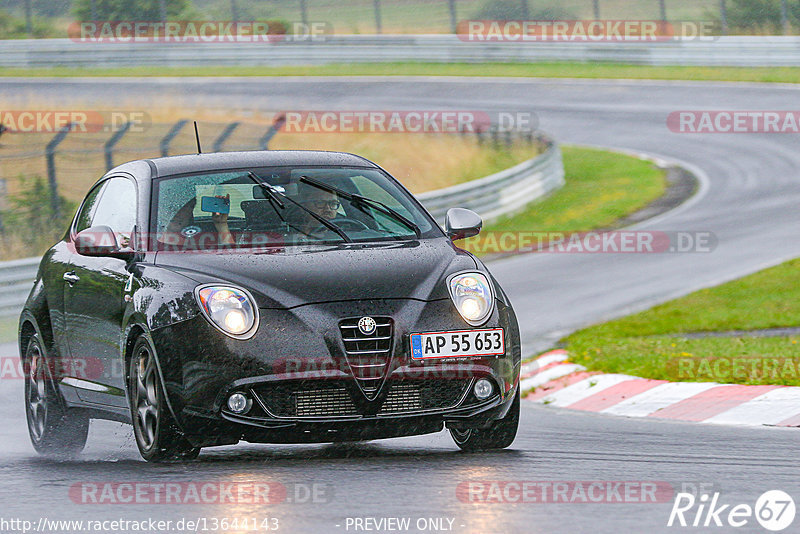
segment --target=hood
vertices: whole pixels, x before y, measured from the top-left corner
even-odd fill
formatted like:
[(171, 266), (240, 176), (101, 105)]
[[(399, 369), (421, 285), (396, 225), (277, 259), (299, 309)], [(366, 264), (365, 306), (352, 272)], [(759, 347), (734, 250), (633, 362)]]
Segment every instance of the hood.
[(363, 244), (359, 243), (329, 246), (293, 247), (268, 252), (239, 250), (214, 253), (158, 253), (155, 261), (157, 265), (175, 270), (201, 283), (227, 282), (244, 287), (253, 293), (259, 308), (285, 309), (308, 304), (348, 300), (391, 299), (413, 299), (427, 301), (450, 298), (444, 279), (451, 273), (476, 269), (476, 262), (469, 254), (454, 247), (447, 238), (438, 238), (417, 241)]

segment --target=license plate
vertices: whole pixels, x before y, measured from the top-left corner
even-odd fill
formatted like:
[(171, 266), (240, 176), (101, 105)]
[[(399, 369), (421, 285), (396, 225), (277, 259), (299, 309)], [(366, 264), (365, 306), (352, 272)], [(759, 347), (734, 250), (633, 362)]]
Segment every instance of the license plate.
[(505, 353), (504, 340), (504, 329), (488, 329), (442, 332), (410, 334), (412, 359), (442, 358), (457, 357), (484, 356), (501, 355)]

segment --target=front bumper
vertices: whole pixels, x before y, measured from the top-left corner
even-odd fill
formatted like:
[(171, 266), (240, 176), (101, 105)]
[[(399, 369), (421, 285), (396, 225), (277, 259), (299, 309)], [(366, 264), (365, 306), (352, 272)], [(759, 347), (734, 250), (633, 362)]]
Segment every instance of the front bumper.
[[(499, 301), (489, 321), (482, 328), (502, 327), (505, 331), (505, 355), (493, 357), (416, 361), (410, 359), (409, 337), (410, 333), (468, 329), (450, 301), (374, 300), (355, 302), (339, 302), (310, 305), (288, 310), (262, 310), (259, 331), (250, 340), (236, 340), (220, 334), (200, 316), (153, 332), (153, 338), (173, 413), (188, 437), (198, 445), (232, 443), (241, 439), (259, 442), (321, 442), (414, 435), (438, 431), (444, 426), (481, 427), (505, 416), (518, 386), (520, 352), (517, 322), (512, 309)], [(365, 316), (390, 317), (393, 323), (388, 364), (375, 393), (366, 394), (349, 363), (347, 351), (340, 328), (341, 319)], [(229, 394), (242, 392), (252, 400), (252, 409), (242, 416), (232, 413), (225, 404)], [(478, 378), (488, 378), (495, 386), (492, 397), (480, 402), (471, 390)]]

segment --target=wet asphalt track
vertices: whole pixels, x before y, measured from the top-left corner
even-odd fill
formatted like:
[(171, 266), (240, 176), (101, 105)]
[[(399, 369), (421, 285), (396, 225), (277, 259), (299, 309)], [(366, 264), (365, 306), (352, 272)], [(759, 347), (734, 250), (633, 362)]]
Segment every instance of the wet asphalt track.
[[(345, 532), (346, 516), (450, 517), (455, 532), (667, 532), (700, 530), (665, 527), (671, 504), (467, 504), (456, 498), (457, 484), (471, 480), (639, 480), (713, 485), (725, 503), (753, 503), (765, 489), (783, 489), (800, 501), (797, 434), (793, 429), (742, 429), (589, 415), (523, 404), (522, 429), (511, 450), (485, 455), (458, 454), (446, 433), (353, 446), (308, 446), (280, 447), (244, 445), (205, 451), (198, 462), (183, 466), (150, 466), (139, 461), (128, 427), (107, 423), (94, 423), (88, 447), (80, 461), (58, 463), (37, 458), (28, 444), (22, 407), (22, 381), (4, 380), (0, 387), (0, 412), (3, 416), (0, 490), (2, 517), (80, 519), (168, 519), (265, 514), (280, 518), (283, 532)], [(712, 253), (674, 254), (544, 254), (521, 256), (495, 263), (491, 268), (508, 292), (520, 316), (524, 341), (529, 352), (579, 325), (617, 315), (799, 255), (800, 145), (797, 135), (761, 134), (695, 135), (671, 133), (665, 124), (669, 112), (688, 109), (797, 110), (798, 87), (778, 86), (643, 82), (588, 82), (507, 80), (395, 80), (267, 79), (68, 81), (3, 79), (0, 94), (9, 107), (48, 100), (52, 105), (141, 105), (175, 96), (188, 106), (271, 110), (304, 109), (458, 109), (536, 111), (544, 129), (563, 142), (623, 147), (682, 160), (702, 171), (704, 184), (698, 195), (683, 207), (640, 226), (651, 230), (713, 231), (720, 243)], [(332, 502), (313, 505), (286, 503), (269, 507), (172, 505), (78, 505), (69, 500), (68, 487), (82, 481), (155, 481), (269, 480), (284, 483), (324, 484), (333, 490)], [(741, 531), (763, 532), (753, 519)], [(3, 346), (0, 355), (15, 355), (14, 346)]]

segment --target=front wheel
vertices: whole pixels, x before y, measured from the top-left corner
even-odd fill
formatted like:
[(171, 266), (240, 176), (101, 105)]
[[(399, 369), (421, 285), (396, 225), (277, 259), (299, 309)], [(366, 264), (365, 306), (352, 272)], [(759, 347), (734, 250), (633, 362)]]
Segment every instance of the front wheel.
[(87, 440), (89, 425), (89, 417), (80, 410), (66, 408), (56, 386), (54, 373), (45, 354), (39, 335), (33, 335), (28, 344), (24, 357), (26, 414), (27, 424), (32, 445), (37, 452), (44, 455), (75, 455), (84, 449)]
[(166, 400), (153, 350), (146, 338), (142, 335), (135, 344), (129, 370), (129, 394), (134, 433), (138, 449), (145, 461), (152, 462), (190, 460), (196, 458), (200, 451), (200, 447), (193, 447), (184, 437), (174, 420), (166, 404)]
[(501, 449), (510, 446), (515, 439), (518, 427), (520, 410), (520, 393), (519, 388), (509, 410), (504, 418), (496, 421), (487, 429), (468, 429), (462, 430), (450, 429), (450, 433), (458, 447), (465, 451), (475, 451)]

